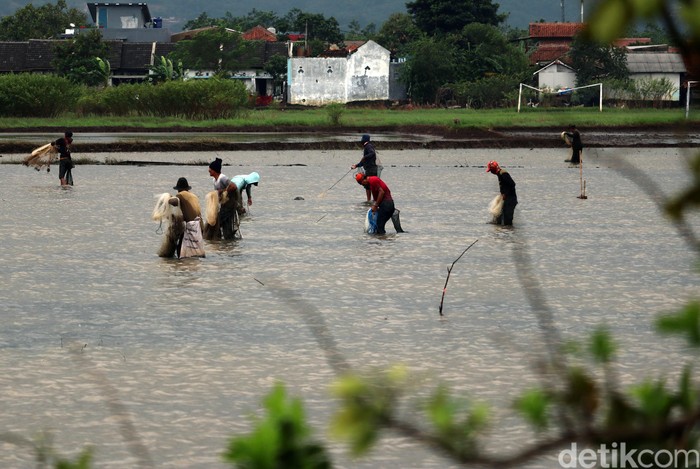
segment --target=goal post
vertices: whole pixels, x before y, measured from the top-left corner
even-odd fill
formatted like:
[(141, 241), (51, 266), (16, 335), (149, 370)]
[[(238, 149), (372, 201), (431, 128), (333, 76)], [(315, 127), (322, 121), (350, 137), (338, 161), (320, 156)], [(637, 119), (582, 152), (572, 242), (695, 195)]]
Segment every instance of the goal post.
[(685, 119), (687, 120), (689, 116), (690, 105), (690, 101), (692, 89), (692, 87), (697, 86), (700, 81), (688, 81), (687, 84), (686, 98), (685, 111)]
[(552, 95), (560, 95), (564, 93), (573, 93), (574, 91), (594, 87), (599, 87), (599, 96), (598, 103), (599, 111), (602, 112), (603, 108), (603, 83), (599, 83), (577, 87), (561, 89), (556, 91), (554, 91), (547, 89), (540, 89), (520, 82), (519, 91), (517, 111), (519, 113), (521, 109), (522, 97), (524, 87), (539, 92), (537, 93)]

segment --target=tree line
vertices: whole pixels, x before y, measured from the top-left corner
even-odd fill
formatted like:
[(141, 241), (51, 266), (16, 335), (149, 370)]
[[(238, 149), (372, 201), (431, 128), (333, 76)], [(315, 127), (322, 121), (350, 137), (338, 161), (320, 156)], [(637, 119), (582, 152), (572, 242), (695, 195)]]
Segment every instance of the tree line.
[[(518, 83), (532, 83), (534, 70), (528, 57), (532, 48), (527, 39), (527, 31), (508, 28), (504, 24), (507, 15), (498, 12), (498, 4), (488, 0), (416, 0), (406, 3), (406, 13), (394, 13), (381, 25), (370, 24), (363, 28), (354, 21), (344, 33), (335, 18), (293, 9), (283, 15), (254, 9), (242, 16), (235, 16), (228, 12), (222, 17), (214, 18), (203, 12), (185, 24), (185, 30), (215, 26), (189, 40), (180, 41), (171, 55), (158, 59), (151, 73), (151, 81), (158, 82), (182, 78), (182, 70), (213, 70), (224, 77), (245, 68), (251, 53), (250, 43), (225, 30), (245, 31), (259, 25), (275, 28), (279, 41), (287, 40), (292, 33), (303, 33), (305, 48), (317, 56), (332, 43), (342, 47), (346, 41), (371, 39), (389, 50), (394, 58), (406, 59), (399, 79), (405, 84), (412, 102), (421, 105), (452, 105), (464, 107), (506, 107), (516, 104)], [(630, 91), (631, 87), (623, 50), (579, 35), (573, 42), (570, 57), (577, 74), (577, 86), (606, 81), (607, 88)], [(85, 13), (67, 6), (65, 0), (57, 0), (55, 5), (50, 3), (37, 7), (31, 4), (0, 20), (0, 40), (11, 41), (56, 37), (63, 32), (63, 24), (87, 24)], [(57, 74), (90, 86), (101, 84), (105, 66), (106, 47), (96, 35), (80, 34), (58, 46), (53, 66)], [(648, 22), (641, 31), (626, 24), (626, 36), (641, 35), (669, 43), (673, 42), (655, 22)], [(265, 69), (280, 83), (286, 71), (286, 57), (275, 56), (265, 64)], [(585, 104), (590, 97), (585, 92), (576, 95), (574, 104)]]

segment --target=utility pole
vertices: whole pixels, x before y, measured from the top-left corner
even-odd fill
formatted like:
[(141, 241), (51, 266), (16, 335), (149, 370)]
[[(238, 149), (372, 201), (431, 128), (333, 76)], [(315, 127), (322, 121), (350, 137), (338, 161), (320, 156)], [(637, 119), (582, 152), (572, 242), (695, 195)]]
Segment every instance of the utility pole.
[(560, 0), (561, 12), (561, 21), (562, 23), (565, 22), (565, 5), (564, 0)]

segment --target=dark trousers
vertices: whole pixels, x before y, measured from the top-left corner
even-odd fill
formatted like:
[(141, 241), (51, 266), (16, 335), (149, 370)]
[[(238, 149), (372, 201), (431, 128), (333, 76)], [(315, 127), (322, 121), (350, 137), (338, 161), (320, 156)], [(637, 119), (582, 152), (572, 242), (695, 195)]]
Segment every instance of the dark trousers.
[(580, 163), (580, 159), (581, 149), (579, 149), (573, 148), (572, 151), (571, 163), (574, 164), (578, 164)]
[(503, 205), (502, 214), (499, 221), (503, 225), (512, 225), (513, 223), (514, 210), (518, 202), (516, 198), (506, 198)]
[(377, 220), (377, 234), (386, 234), (385, 226), (389, 219), (391, 219), (395, 209), (393, 200), (383, 200), (378, 207)]

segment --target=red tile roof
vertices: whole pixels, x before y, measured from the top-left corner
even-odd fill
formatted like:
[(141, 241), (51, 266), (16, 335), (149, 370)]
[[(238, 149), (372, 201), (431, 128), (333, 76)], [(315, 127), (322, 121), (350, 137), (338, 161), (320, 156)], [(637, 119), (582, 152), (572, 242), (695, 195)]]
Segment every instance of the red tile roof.
[(614, 46), (619, 47), (625, 47), (634, 44), (652, 44), (651, 38), (619, 38), (614, 41)]
[(242, 37), (246, 40), (262, 40), (270, 42), (276, 42), (277, 40), (276, 34), (273, 33), (262, 26), (258, 25), (243, 33)]
[(541, 38), (573, 38), (585, 25), (582, 23), (530, 23), (529, 28), (529, 36), (534, 39)]
[(551, 62), (558, 59), (568, 64), (570, 62), (566, 54), (569, 52), (570, 48), (568, 44), (549, 44), (547, 45), (542, 45), (533, 51), (529, 58), (531, 64), (541, 64), (545, 62)]

